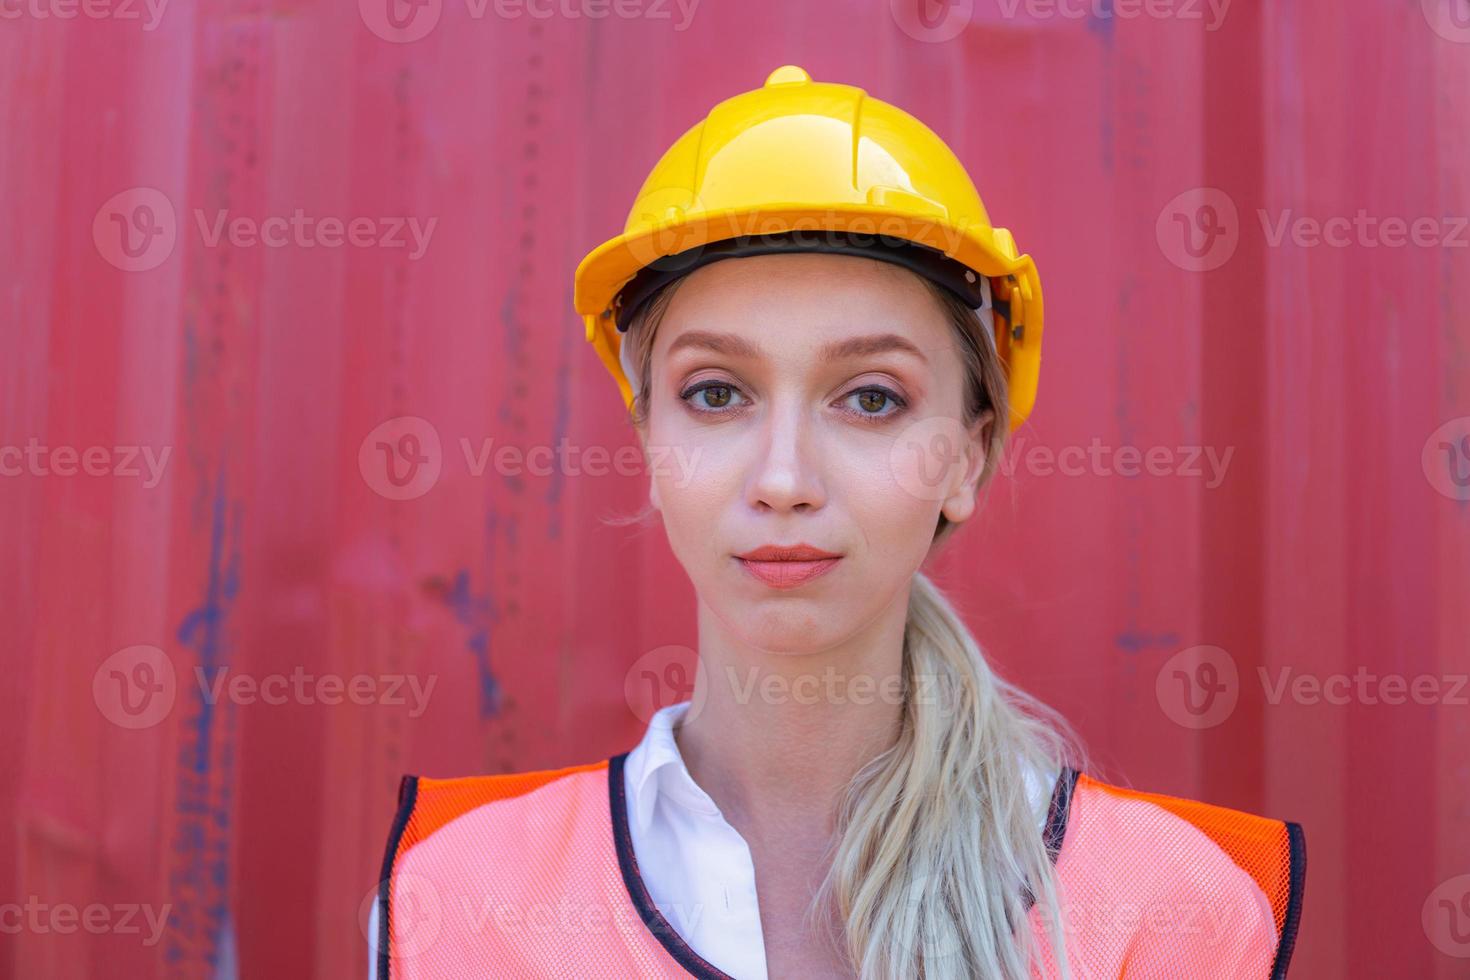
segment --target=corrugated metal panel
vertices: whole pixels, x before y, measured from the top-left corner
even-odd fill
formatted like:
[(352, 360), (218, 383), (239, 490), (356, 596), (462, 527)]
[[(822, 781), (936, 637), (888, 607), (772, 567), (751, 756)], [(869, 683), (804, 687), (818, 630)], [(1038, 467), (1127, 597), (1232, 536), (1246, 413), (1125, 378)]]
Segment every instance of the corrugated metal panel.
[[(1003, 669), (1073, 717), (1101, 759), (1132, 783), (1297, 820), (1306, 826), (1312, 866), (1296, 975), (1457, 976), (1468, 953), (1470, 842), (1469, 712), (1454, 679), (1470, 669), (1470, 520), (1467, 516), (1470, 308), (1470, 35), (1457, 0), (1391, 4), (1173, 4), (957, 3), (922, 21), (894, 3), (646, 3), (594, 20), (595, 5), (422, 4), (218, 3), (79, 7), (28, 0), (0, 28), (3, 336), (0, 616), (8, 625), (0, 722), (0, 804), (13, 834), (0, 844), (0, 892), (53, 905), (109, 907), (107, 930), (24, 927), (0, 956), (4, 976), (344, 976), (366, 968), (358, 918), (379, 864), (398, 775), (536, 768), (601, 757), (630, 746), (642, 728), (623, 696), (629, 666), (669, 645), (694, 645), (693, 593), (661, 539), (600, 523), (642, 502), (637, 478), (562, 467), (547, 475), (497, 472), (497, 448), (631, 446), (612, 385), (582, 339), (568, 296), (575, 261), (619, 225), (655, 155), (713, 104), (789, 61), (906, 107), (933, 125), (970, 167), (991, 212), (1039, 262), (1050, 311), (1038, 409), (1017, 442), (1016, 471), (938, 570)], [(276, 704), (210, 695), (212, 682), (409, 674), (421, 690), (373, 687), (376, 705), (325, 704), (329, 689)], [(1236, 671), (1234, 709), (1196, 728), (1168, 684), (1180, 650), (1216, 645)], [(1278, 685), (1364, 674), (1438, 680), (1431, 703), (1387, 704), (1378, 680), (1324, 704)], [(1428, 219), (1421, 244), (1392, 245), (1387, 219)], [(1122, 446), (1158, 451), (1153, 472), (1127, 477)], [(382, 460), (400, 449), (398, 475), (424, 494), (401, 501)], [(129, 904), (166, 917), (166, 928), (118, 921)], [(1343, 239), (1293, 242), (1331, 217)], [(390, 13), (418, 39), (395, 42)]]

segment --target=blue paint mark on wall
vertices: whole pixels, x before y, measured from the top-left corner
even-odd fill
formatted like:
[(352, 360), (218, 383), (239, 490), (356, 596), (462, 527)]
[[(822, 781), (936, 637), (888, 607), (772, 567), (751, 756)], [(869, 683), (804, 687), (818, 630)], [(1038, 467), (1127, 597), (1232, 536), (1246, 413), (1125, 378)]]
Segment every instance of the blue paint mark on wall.
[(1114, 645), (1127, 653), (1139, 653), (1148, 649), (1172, 649), (1178, 647), (1181, 642), (1178, 632), (1148, 632), (1131, 625), (1114, 637)]
[(1111, 0), (1098, 0), (1094, 11), (1086, 20), (1086, 27), (1092, 33), (1100, 37), (1106, 42), (1111, 44), (1114, 37), (1116, 14)]
[[(588, 357), (589, 361), (596, 360), (580, 331), (560, 330), (561, 340), (559, 353), (562, 363), (562, 369), (556, 372), (557, 382), (552, 438), (552, 445), (562, 446), (571, 422), (570, 380), (574, 375), (569, 363), (574, 351)], [(561, 536), (562, 498), (567, 476), (560, 467), (554, 467), (545, 496), (547, 507), (547, 536), (550, 541), (557, 541)]]
[(445, 599), (459, 623), (467, 627), (469, 631), (466, 644), (474, 659), (478, 678), (479, 712), (481, 718), (494, 717), (501, 710), (501, 688), (491, 668), (490, 651), (490, 625), (495, 613), (489, 595), (475, 595), (471, 588), (469, 569), (462, 568), (456, 571), (445, 595)]
[[(220, 947), (229, 927), (229, 861), (232, 830), (236, 721), (229, 702), (214, 704), (205, 684), (188, 684), (182, 702), (190, 713), (182, 728), (176, 779), (176, 834), (171, 846), (170, 890), (175, 912), (169, 918), (165, 959), (175, 976), (213, 976), (221, 966)], [(184, 616), (175, 638), (182, 647), (195, 651), (198, 676), (215, 676), (232, 650), (227, 624), (239, 589), (240, 503), (228, 499), (222, 463), (210, 508), (208, 569), (202, 602)]]

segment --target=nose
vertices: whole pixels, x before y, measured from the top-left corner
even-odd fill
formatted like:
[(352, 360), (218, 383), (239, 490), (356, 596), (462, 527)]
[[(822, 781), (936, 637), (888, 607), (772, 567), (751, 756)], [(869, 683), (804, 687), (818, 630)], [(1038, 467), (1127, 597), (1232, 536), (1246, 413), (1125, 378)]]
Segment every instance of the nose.
[(815, 420), (797, 404), (773, 405), (758, 422), (759, 429), (755, 435), (756, 455), (747, 484), (747, 500), (754, 509), (780, 512), (805, 512), (821, 508), (826, 503), (826, 491), (822, 476), (821, 449), (815, 434)]

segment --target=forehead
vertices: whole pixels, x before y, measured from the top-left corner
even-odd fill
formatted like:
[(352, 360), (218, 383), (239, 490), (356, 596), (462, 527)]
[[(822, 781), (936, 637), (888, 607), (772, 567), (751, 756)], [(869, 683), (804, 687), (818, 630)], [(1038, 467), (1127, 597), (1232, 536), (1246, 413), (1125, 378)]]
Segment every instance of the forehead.
[(953, 342), (947, 318), (925, 282), (908, 270), (894, 264), (859, 256), (819, 253), (787, 253), (724, 259), (694, 270), (676, 287), (660, 325), (655, 345), (667, 351), (682, 332), (697, 330), (734, 334), (750, 340), (769, 356), (798, 356), (852, 337), (877, 333), (896, 333), (924, 351), (950, 349)]

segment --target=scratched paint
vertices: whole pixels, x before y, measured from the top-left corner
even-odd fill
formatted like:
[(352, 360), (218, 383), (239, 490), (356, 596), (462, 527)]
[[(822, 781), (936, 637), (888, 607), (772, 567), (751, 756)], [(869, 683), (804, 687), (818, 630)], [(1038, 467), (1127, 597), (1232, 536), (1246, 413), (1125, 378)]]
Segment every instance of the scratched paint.
[(182, 685), (186, 694), (177, 769), (169, 893), (175, 900), (175, 913), (169, 924), (164, 954), (170, 977), (216, 976), (220, 972), (220, 944), (230, 942), (231, 852), (236, 736), (233, 702), (215, 700), (203, 679), (213, 677), (230, 662), (234, 635), (231, 613), (240, 590), (240, 504), (228, 497), (223, 466), (216, 482), (208, 523), (208, 564), (201, 603), (186, 614), (177, 631), (178, 647), (195, 655), (191, 678), (201, 682)]
[(463, 629), (465, 650), (472, 658), (478, 693), (478, 710), (482, 720), (499, 714), (501, 691), (491, 665), (491, 640), (494, 609), (489, 595), (475, 595), (471, 589), (469, 569), (460, 569), (455, 572), (443, 594), (444, 603), (453, 611), (455, 620)]

